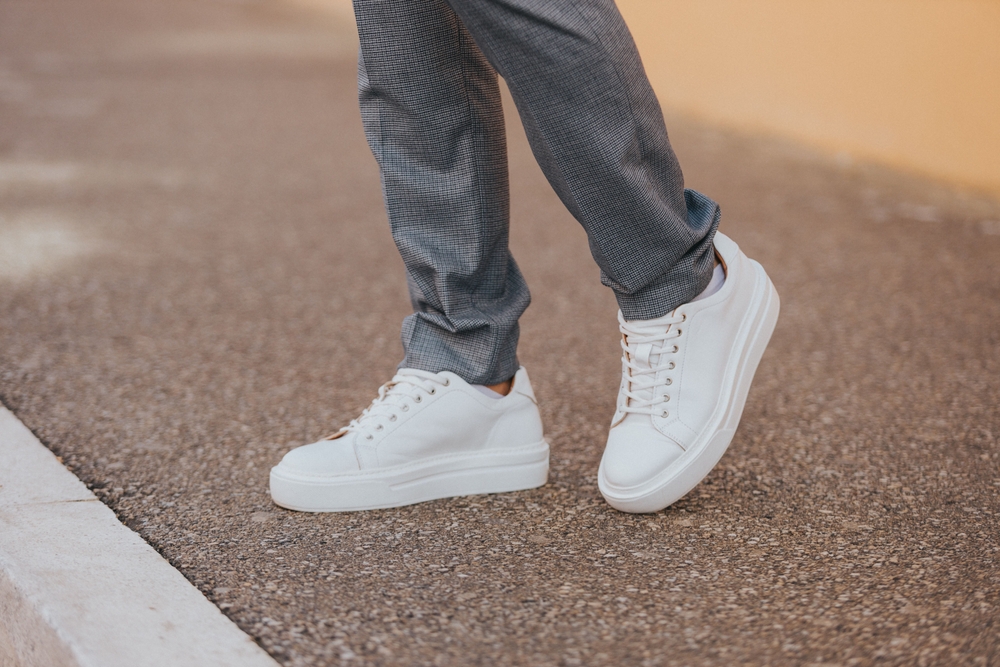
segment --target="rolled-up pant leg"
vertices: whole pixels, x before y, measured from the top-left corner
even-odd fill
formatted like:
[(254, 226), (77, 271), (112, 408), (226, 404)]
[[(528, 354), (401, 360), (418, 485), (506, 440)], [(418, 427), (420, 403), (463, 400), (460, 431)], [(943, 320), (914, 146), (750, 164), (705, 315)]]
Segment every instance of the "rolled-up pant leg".
[(495, 69), (505, 78), (515, 100), (535, 156), (555, 191), (586, 231), (604, 283), (612, 288), (627, 320), (657, 318), (693, 298), (708, 284), (713, 266), (712, 240), (720, 217), (715, 202), (683, 187), (683, 177), (667, 136), (660, 107), (646, 77), (631, 35), (611, 0), (354, 0), (361, 44), (360, 97), (366, 133), (381, 168), (388, 213), (395, 240), (406, 265), (415, 313), (403, 321), (404, 366), (433, 371), (452, 370), (470, 382), (490, 384), (506, 380), (516, 371), (517, 320), (529, 303), (528, 289), (507, 248), (508, 196), (504, 129)]

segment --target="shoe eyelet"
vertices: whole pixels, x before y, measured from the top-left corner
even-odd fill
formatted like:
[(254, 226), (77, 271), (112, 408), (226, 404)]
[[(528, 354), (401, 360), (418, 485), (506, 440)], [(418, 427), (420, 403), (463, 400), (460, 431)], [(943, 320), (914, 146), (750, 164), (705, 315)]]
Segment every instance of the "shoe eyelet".
[(669, 402), (670, 400), (670, 396), (669, 394), (665, 394), (664, 396), (663, 394), (663, 401), (665, 402)]
[(431, 395), (435, 395), (436, 393), (436, 388), (433, 388), (429, 390), (429, 394)]
[(665, 385), (669, 386), (672, 385), (672, 379), (668, 378), (665, 381)]
[(392, 422), (398, 421), (397, 420), (397, 415), (394, 414), (390, 416), (389, 420)]
[(444, 382), (444, 386), (450, 386), (450, 378), (446, 378)]
[(421, 403), (423, 399), (422, 400), (422, 396), (419, 395), (414, 398), (414, 402), (417, 403)]
[(672, 370), (675, 368), (676, 364), (672, 361), (668, 363), (668, 370)]
[(384, 426), (381, 424), (380, 424), (376, 427), (376, 431), (380, 431), (384, 430)]
[(680, 337), (682, 335), (683, 331), (682, 329), (678, 328), (677, 333), (678, 337)]
[(679, 346), (675, 345), (674, 344), (672, 351), (674, 353), (678, 352), (679, 350)]
[(403, 405), (401, 408), (402, 411), (405, 412), (409, 410), (409, 406), (407, 405)]
[(668, 418), (669, 416), (669, 411), (665, 410), (661, 413), (661, 417), (664, 418)]
[(367, 434), (369, 435), (366, 435), (366, 439), (370, 441), (373, 440), (373, 436), (371, 434)]

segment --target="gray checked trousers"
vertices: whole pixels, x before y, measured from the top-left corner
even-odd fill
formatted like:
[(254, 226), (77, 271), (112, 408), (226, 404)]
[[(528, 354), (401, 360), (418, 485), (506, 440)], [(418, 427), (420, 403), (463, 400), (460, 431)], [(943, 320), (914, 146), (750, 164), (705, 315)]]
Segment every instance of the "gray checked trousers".
[(435, 372), (451, 370), (470, 383), (495, 384), (511, 378), (517, 369), (518, 319), (530, 302), (528, 287), (508, 248), (509, 199), (505, 133), (497, 75), (503, 76), (511, 92), (535, 157), (552, 187), (586, 232), (604, 284), (613, 290), (626, 320), (658, 318), (695, 297), (709, 282), (714, 264), (712, 240), (720, 218), (719, 206), (702, 194), (684, 189), (682, 172), (668, 139), (663, 117), (631, 36), (612, 0), (353, 0), (360, 39), (359, 96), (365, 132), (380, 169), (392, 235), (405, 264), (414, 312), (404, 320), (402, 334), (405, 357), (400, 366)]

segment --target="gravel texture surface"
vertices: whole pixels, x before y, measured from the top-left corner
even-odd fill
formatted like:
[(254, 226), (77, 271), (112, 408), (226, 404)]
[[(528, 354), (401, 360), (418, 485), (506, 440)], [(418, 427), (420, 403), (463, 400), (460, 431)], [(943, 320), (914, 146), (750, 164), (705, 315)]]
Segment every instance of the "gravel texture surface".
[(737, 438), (717, 469), (683, 501), (656, 515), (630, 516), (611, 510), (597, 493), (596, 471), (615, 397), (619, 368), (614, 299), (599, 281), (582, 232), (553, 195), (533, 162), (516, 119), (510, 123), (514, 251), (535, 293), (523, 323), (521, 358), (531, 372), (553, 449), (550, 484), (532, 492), (441, 501), (392, 511), (308, 516), (275, 508), (267, 493), (267, 472), (286, 450), (335, 430), (367, 404), (401, 357), (397, 326), (408, 308), (403, 275), (381, 208), (378, 175), (361, 130), (354, 89), (354, 37), (350, 28), (320, 14), (274, 2), (202, 0), (4, 0), (0, 5), (0, 398), (101, 498), (283, 664), (291, 665), (664, 665), (807, 664), (1000, 665), (1000, 500), (1000, 272), (1000, 201), (883, 169), (833, 160), (776, 139), (738, 134), (679, 118), (667, 119), (690, 185), (721, 201), (725, 230), (768, 269), (783, 299), (782, 318), (758, 373)]

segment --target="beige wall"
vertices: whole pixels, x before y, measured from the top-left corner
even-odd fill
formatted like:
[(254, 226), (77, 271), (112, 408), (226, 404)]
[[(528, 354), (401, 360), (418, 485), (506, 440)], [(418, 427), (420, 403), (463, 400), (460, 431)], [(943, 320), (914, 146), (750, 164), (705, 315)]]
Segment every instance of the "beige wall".
[[(634, 34), (652, 83), (665, 107), (741, 128), (779, 133), (834, 152), (874, 160), (1000, 194), (1000, 0), (616, 0)], [(350, 0), (296, 0), (350, 18)]]
[(846, 153), (1000, 193), (1000, 0), (618, 0), (619, 7), (632, 29), (651, 80), (664, 106), (742, 128), (777, 132), (835, 152)]

